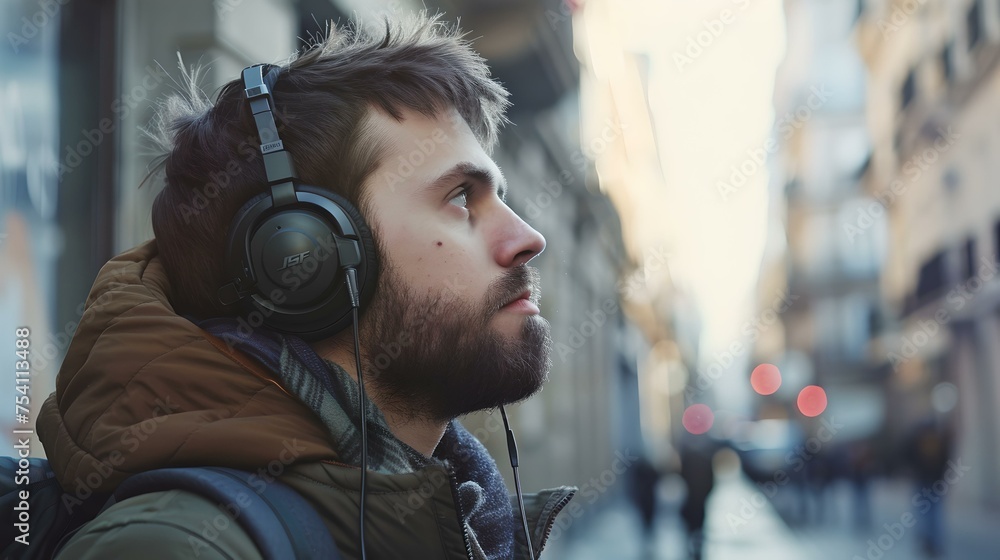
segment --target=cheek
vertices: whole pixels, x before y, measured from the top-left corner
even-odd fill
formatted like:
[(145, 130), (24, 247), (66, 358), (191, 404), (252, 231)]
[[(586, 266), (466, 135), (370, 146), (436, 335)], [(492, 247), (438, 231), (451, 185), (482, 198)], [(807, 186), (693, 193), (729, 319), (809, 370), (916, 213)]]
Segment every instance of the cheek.
[(466, 300), (475, 300), (480, 296), (488, 280), (483, 278), (489, 264), (483, 248), (473, 242), (468, 233), (458, 232), (443, 226), (435, 228), (424, 222), (423, 226), (411, 215), (405, 223), (398, 222), (387, 234), (386, 247), (393, 265), (415, 293), (431, 298), (452, 298), (456, 296)]
[(432, 298), (439, 297), (456, 283), (466, 284), (462, 277), (466, 256), (459, 248), (457, 244), (448, 240), (441, 236), (430, 235), (425, 231), (396, 239), (394, 244), (387, 247), (393, 265), (399, 275), (406, 279), (407, 284), (417, 293)]
[(414, 266), (413, 273), (414, 287), (431, 298), (442, 297), (448, 299), (456, 297), (467, 300), (474, 299), (480, 288), (475, 277), (481, 266), (471, 255), (468, 249), (453, 241), (442, 237), (436, 237), (422, 244), (418, 255), (413, 258)]

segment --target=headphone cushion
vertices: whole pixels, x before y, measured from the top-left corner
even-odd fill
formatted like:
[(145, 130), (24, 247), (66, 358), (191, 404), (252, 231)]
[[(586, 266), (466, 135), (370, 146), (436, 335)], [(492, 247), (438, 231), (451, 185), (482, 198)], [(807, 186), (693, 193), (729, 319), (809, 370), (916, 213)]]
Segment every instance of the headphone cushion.
[[(357, 234), (361, 253), (361, 264), (357, 267), (360, 296), (360, 312), (364, 311), (376, 291), (380, 266), (375, 242), (370, 228), (359, 210), (344, 197), (328, 189), (307, 185), (295, 184), (295, 192), (306, 193), (321, 198), (338, 207), (343, 214), (339, 218), (324, 212), (327, 216), (329, 231), (349, 230)], [(307, 340), (324, 338), (342, 330), (350, 320), (350, 304), (345, 291), (335, 298), (307, 312), (287, 310), (263, 310), (258, 303), (250, 299), (243, 300), (247, 312), (260, 311), (265, 315), (264, 323), (277, 330), (293, 333)], [(270, 191), (255, 195), (245, 203), (238, 212), (228, 236), (227, 269), (232, 277), (238, 276), (243, 266), (256, 270), (259, 276), (261, 263), (256, 260), (260, 256), (251, 256), (251, 262), (245, 263), (241, 248), (243, 243), (257, 235), (257, 226), (251, 227), (254, 216), (267, 216), (271, 212)], [(352, 224), (338, 224), (345, 214)]]
[(354, 223), (360, 239), (366, 265), (366, 275), (360, 287), (362, 292), (361, 297), (362, 311), (366, 306), (367, 302), (373, 294), (377, 285), (377, 281), (380, 271), (378, 252), (371, 229), (358, 208), (343, 196), (328, 189), (301, 184), (296, 186), (296, 190), (310, 192), (320, 195), (331, 200), (341, 207)]

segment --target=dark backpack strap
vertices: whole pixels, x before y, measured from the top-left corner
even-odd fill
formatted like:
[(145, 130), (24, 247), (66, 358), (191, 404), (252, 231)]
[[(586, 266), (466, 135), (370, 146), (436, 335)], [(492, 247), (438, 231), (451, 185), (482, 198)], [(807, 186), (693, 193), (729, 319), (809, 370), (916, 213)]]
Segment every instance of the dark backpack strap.
[(310, 559), (339, 560), (341, 557), (327, 528), (317, 512), (298, 492), (276, 480), (269, 482), (252, 473), (235, 469), (218, 467), (156, 469), (131, 476), (118, 487), (110, 504), (143, 494), (176, 489), (187, 491), (204, 497), (222, 506), (229, 516), (234, 518), (253, 540), (265, 560)]
[[(0, 558), (7, 560), (50, 560), (55, 554), (60, 538), (89, 521), (94, 517), (108, 498), (108, 494), (91, 494), (85, 497), (75, 493), (64, 492), (47, 460), (39, 458), (0, 457), (0, 534)], [(28, 547), (14, 539), (22, 534), (21, 527), (14, 524), (23, 523), (21, 513), (28, 515), (29, 542)], [(26, 485), (22, 477), (21, 461), (28, 461), (28, 480)], [(28, 491), (28, 513), (21, 509), (22, 504), (21, 491)]]

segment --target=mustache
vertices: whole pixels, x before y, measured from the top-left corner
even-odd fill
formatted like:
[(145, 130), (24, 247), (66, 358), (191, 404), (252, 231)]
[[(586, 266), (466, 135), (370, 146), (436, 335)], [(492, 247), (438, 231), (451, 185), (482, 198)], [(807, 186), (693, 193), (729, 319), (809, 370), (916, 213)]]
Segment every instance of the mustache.
[(523, 264), (509, 270), (502, 276), (490, 283), (486, 291), (486, 299), (485, 306), (491, 313), (496, 311), (526, 291), (530, 291), (529, 301), (537, 305), (541, 294), (541, 283), (539, 269)]

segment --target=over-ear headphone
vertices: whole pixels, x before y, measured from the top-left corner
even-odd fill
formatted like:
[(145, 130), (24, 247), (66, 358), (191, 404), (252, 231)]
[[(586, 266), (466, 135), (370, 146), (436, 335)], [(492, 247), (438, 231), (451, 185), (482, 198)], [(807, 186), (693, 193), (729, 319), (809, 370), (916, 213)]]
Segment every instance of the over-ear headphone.
[[(243, 69), (242, 80), (259, 137), (269, 190), (250, 199), (236, 214), (227, 236), (225, 266), (227, 282), (217, 292), (219, 302), (227, 306), (240, 301), (246, 313), (259, 316), (256, 323), (312, 341), (329, 337), (351, 324), (353, 306), (365, 307), (377, 285), (378, 263), (372, 235), (360, 212), (345, 198), (324, 188), (299, 184), (291, 154), (285, 148), (278, 132), (274, 116), (275, 105), (271, 92), (280, 70), (276, 65), (264, 76), (264, 64)], [(348, 285), (350, 268), (355, 271), (359, 301), (353, 301)]]

